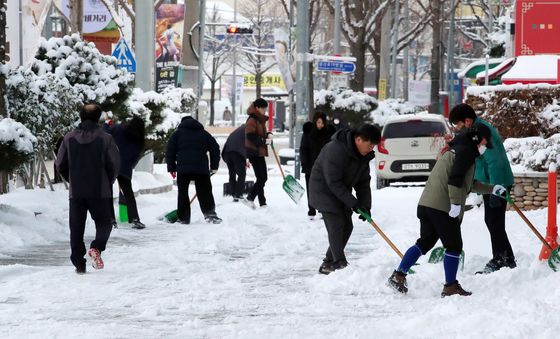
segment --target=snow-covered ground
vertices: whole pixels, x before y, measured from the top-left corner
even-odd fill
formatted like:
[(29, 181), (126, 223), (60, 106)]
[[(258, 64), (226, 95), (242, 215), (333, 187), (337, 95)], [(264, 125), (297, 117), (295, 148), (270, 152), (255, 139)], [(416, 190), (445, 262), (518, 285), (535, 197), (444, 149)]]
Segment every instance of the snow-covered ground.
[[(228, 178), (224, 168), (212, 178), (218, 213), (225, 221), (220, 225), (206, 224), (195, 201), (191, 225), (168, 224), (158, 221), (158, 217), (175, 206), (177, 192), (138, 196), (141, 218), (149, 226), (143, 230), (133, 230), (123, 225), (113, 232), (104, 256), (105, 270), (95, 271), (89, 267), (87, 275), (76, 275), (69, 260), (67, 191), (60, 188), (56, 191), (18, 189), (0, 198), (0, 338), (341, 338), (554, 338), (560, 331), (558, 311), (560, 273), (555, 273), (537, 259), (541, 244), (514, 212), (507, 212), (507, 228), (518, 262), (518, 268), (481, 276), (473, 273), (483, 267), (490, 255), (490, 242), (480, 207), (466, 212), (463, 229), (466, 258), (464, 271), (459, 272), (458, 279), (473, 296), (440, 298), (444, 274), (442, 264), (428, 264), (426, 257), (421, 258), (414, 275), (409, 275), (409, 295), (396, 295), (384, 282), (400, 260), (370, 225), (355, 218), (355, 228), (346, 250), (350, 266), (327, 276), (316, 273), (328, 244), (323, 220), (307, 220), (305, 198), (296, 206), (282, 190), (279, 172), (271, 166), (266, 190), (269, 208), (254, 211), (221, 195), (222, 185)], [(419, 226), (415, 214), (421, 187), (392, 187), (373, 192), (373, 219), (403, 252), (418, 238)], [(546, 210), (526, 213), (543, 233), (546, 222)], [(86, 232), (87, 244), (92, 238), (94, 225), (89, 220)]]

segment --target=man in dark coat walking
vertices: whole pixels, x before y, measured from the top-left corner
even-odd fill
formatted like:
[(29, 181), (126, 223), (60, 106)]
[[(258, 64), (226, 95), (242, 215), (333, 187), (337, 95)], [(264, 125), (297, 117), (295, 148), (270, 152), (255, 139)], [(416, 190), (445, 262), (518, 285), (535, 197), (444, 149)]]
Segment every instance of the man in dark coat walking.
[(81, 123), (77, 128), (65, 135), (57, 155), (56, 166), (63, 178), (69, 182), (69, 214), (71, 253), (71, 260), (75, 267), (77, 273), (86, 273), (86, 261), (84, 257), (86, 249), (83, 239), (88, 210), (95, 223), (96, 229), (96, 235), (90, 246), (88, 253), (92, 260), (92, 266), (96, 269), (101, 269), (105, 266), (100, 254), (105, 250), (112, 228), (111, 222), (112, 186), (119, 172), (120, 166), (120, 160), (119, 151), (112, 137), (101, 129), (98, 122), (102, 112), (99, 106), (94, 104), (86, 104), (80, 113)]
[[(335, 131), (335, 127), (327, 123), (326, 115), (321, 112), (315, 112), (312, 122), (306, 122), (303, 126), (303, 133), (300, 146), (300, 157), (302, 172), (305, 173), (306, 186), (308, 201), (309, 202), (309, 184), (312, 168), (321, 150), (330, 140)], [(308, 216), (312, 217), (316, 215), (316, 211), (308, 202)]]
[(227, 164), (229, 175), (229, 186), (232, 192), (233, 201), (237, 202), (244, 197), (242, 196), (244, 188), (246, 173), (246, 159), (245, 136), (245, 124), (242, 124), (229, 135), (224, 146), (222, 153), (222, 158)]
[[(355, 131), (347, 128), (340, 130), (333, 135), (332, 141), (325, 146), (316, 160), (312, 169), (309, 186), (309, 191), (310, 204), (322, 213), (328, 234), (329, 246), (319, 272), (323, 274), (328, 274), (335, 270), (345, 268), (348, 264), (344, 252), (345, 247), (353, 230), (352, 211), (357, 212), (361, 210), (370, 213), (371, 205), (370, 172), (369, 162), (374, 158), (373, 147), (380, 142), (381, 135), (379, 129), (369, 124), (365, 124)], [(356, 198), (352, 194), (352, 189), (356, 190)]]
[[(177, 181), (178, 189), (178, 203), (177, 210), (179, 222), (185, 224), (189, 224), (191, 217), (190, 201), (188, 195), (188, 189), (191, 179), (195, 182), (196, 193), (200, 203), (201, 210), (207, 222), (218, 223), (222, 221), (216, 214), (210, 175), (218, 171), (220, 156), (219, 146), (214, 137), (209, 134), (199, 122), (190, 116), (186, 116), (182, 120), (177, 129), (173, 134), (167, 144), (166, 157), (167, 169)], [(210, 169), (208, 165), (208, 152), (210, 156)]]

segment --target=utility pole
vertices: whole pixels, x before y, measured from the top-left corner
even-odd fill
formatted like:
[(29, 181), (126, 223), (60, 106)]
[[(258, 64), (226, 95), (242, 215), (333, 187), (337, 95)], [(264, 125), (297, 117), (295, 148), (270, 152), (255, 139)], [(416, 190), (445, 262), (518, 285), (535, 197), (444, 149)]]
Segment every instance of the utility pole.
[[(236, 118), (237, 112), (236, 114), (237, 102), (237, 74), (236, 70), (237, 62), (237, 44), (238, 40), (237, 38), (238, 34), (234, 34), (233, 37), (235, 39), (233, 53), (233, 77), (232, 90), (233, 94), (232, 99), (232, 126), (236, 126)], [(237, 0), (234, 0), (234, 22), (238, 23), (237, 22)]]
[[(409, 45), (408, 42), (404, 49), (403, 64), (403, 97), (405, 101), (409, 100), (408, 92), (409, 72)], [(405, 32), (409, 32), (409, 7), (408, 0), (404, 0), (404, 6), (403, 10), (404, 20), (404, 26), (403, 28)]]
[[(0, 0), (0, 65), (3, 66), (6, 64), (6, 22), (6, 10), (7, 12), (6, 3), (7, 0)], [(5, 79), (4, 72), (0, 72), (0, 117), (7, 117), (6, 102), (5, 103), (6, 89), (6, 84)]]
[(155, 50), (154, 46), (155, 36), (155, 24), (154, 7), (152, 1), (135, 1), (135, 11), (136, 15), (135, 20), (137, 24), (135, 26), (135, 53), (137, 65), (137, 70), (135, 78), (135, 83), (136, 87), (141, 88), (144, 92), (153, 90), (153, 73), (155, 65)]
[(379, 76), (378, 93), (378, 100), (385, 100), (387, 97), (387, 80), (389, 75), (390, 59), (390, 43), (389, 36), (390, 38), (391, 11), (386, 11), (382, 20), (381, 25), (380, 62)]
[[(291, 87), (293, 88), (289, 90), (289, 109), (290, 113), (289, 130), (289, 147), (293, 149), (295, 146), (295, 130), (296, 112), (294, 102), (294, 86)], [(293, 47), (292, 38), (292, 30), (294, 26), (294, 0), (290, 0), (289, 20), (288, 43), (288, 55), (287, 57), (288, 61), (289, 73), (290, 78), (292, 76), (291, 67), (293, 61), (292, 58), (292, 45)]]
[(341, 39), (341, 0), (335, 0), (335, 5), (334, 26), (334, 53), (336, 54), (340, 54), (341, 45), (340, 47)]
[(197, 57), (192, 49), (199, 46), (199, 37), (196, 30), (199, 20), (199, 15), (200, 9), (198, 0), (185, 0), (184, 12), (185, 20), (183, 34), (181, 66), (182, 72), (182, 88), (191, 88), (195, 94), (198, 94), (198, 70), (199, 70)]
[[(200, 0), (199, 21), (200, 21), (199, 32), (199, 44), (198, 48), (199, 52), (198, 65), (198, 85), (199, 83), (198, 92), (198, 99), (200, 104), (202, 99), (204, 91), (204, 44), (205, 36), (206, 14), (206, 0)], [(196, 119), (199, 120), (199, 110), (197, 110), (196, 115)]]
[(308, 90), (307, 86), (309, 79), (310, 72), (309, 55), (309, 0), (297, 0), (297, 55), (296, 62), (297, 66), (296, 81), (296, 133), (295, 137), (296, 145), (295, 152), (296, 156), (295, 167), (295, 175), (299, 180), (300, 174), (300, 165), (299, 149), (303, 132), (303, 125), (308, 119), (309, 106), (308, 97)]
[(446, 80), (448, 95), (448, 101), (450, 106), (454, 103), (453, 92), (453, 83), (454, 61), (454, 49), (455, 41), (454, 37), (455, 25), (455, 0), (451, 1), (451, 16), (450, 20), (448, 36), (447, 57), (447, 69)]
[(394, 14), (393, 18), (394, 18), (393, 30), (392, 57), (391, 85), (390, 89), (391, 97), (396, 99), (397, 95), (397, 68), (398, 46), (398, 32), (399, 20), (400, 16), (399, 13), (400, 9), (399, 6), (400, 0), (396, 0), (394, 6)]

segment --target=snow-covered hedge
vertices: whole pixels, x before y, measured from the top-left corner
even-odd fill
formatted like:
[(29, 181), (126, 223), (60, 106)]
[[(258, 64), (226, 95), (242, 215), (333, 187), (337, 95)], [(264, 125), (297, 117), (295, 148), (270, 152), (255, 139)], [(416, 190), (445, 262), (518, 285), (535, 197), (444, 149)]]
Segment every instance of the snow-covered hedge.
[(521, 171), (525, 170), (542, 171), (547, 171), (551, 163), (560, 164), (560, 134), (556, 134), (546, 139), (540, 137), (518, 138), (509, 138), (504, 141), (504, 146), (513, 166), (519, 165)]
[(324, 112), (331, 120), (335, 115), (342, 120), (343, 123), (351, 126), (357, 126), (364, 123), (373, 123), (370, 113), (378, 107), (377, 100), (367, 94), (360, 92), (355, 92), (349, 89), (339, 89), (335, 90), (323, 90), (315, 91), (314, 96), (314, 100), (315, 110)]
[(22, 124), (10, 118), (5, 118), (0, 121), (0, 171), (11, 171), (19, 166), (29, 159), (33, 153), (34, 144), (37, 140), (27, 128)]

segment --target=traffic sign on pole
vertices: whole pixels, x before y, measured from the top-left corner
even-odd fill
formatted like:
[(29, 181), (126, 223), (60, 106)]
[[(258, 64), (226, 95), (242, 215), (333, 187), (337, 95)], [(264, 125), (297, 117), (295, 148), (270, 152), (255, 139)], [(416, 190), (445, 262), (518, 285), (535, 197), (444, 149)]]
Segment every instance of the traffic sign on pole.
[(114, 51), (111, 55), (117, 59), (117, 67), (126, 69), (128, 72), (135, 73), (136, 71), (136, 61), (133, 55), (124, 38), (121, 38), (117, 44)]
[(356, 68), (355, 64), (351, 62), (331, 61), (318, 61), (317, 66), (317, 70), (324, 71), (328, 71), (346, 73), (354, 73), (354, 72)]

